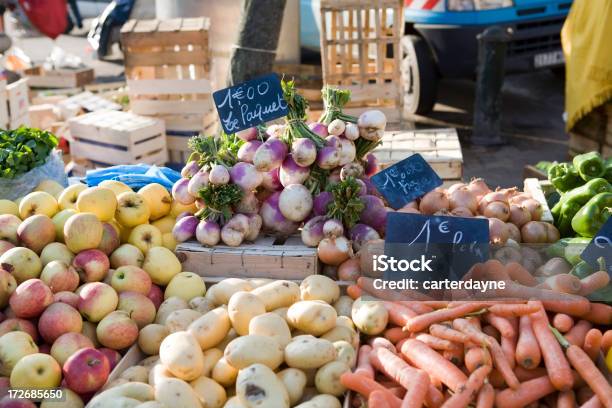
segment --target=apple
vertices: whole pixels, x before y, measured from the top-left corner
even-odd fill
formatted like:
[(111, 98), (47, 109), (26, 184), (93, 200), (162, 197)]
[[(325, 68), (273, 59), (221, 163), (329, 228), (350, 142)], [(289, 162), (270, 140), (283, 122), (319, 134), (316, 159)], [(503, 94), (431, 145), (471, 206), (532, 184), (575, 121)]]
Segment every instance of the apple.
[(34, 353), (26, 356), (19, 360), (11, 372), (10, 379), (11, 387), (16, 388), (28, 388), (47, 389), (60, 386), (62, 370), (57, 361), (50, 355), (42, 353)]
[(101, 345), (100, 344), (97, 338), (96, 331), (96, 324), (88, 321), (84, 321), (83, 323), (83, 327), (81, 333), (82, 334), (88, 338), (93, 343), (95, 347), (99, 347)]
[(144, 255), (142, 251), (137, 247), (133, 245), (129, 244), (121, 244), (110, 256), (110, 261), (111, 267), (116, 269), (122, 266), (131, 265), (141, 267), (144, 261)]
[(39, 277), (42, 270), (42, 264), (40, 259), (37, 254), (30, 249), (22, 247), (16, 247), (9, 250), (0, 256), (0, 267), (13, 275), (18, 283), (20, 283), (26, 280)]
[(114, 275), (115, 270), (113, 269), (109, 269), (109, 270), (102, 282), (112, 286), (111, 284), (113, 275)]
[(67, 291), (63, 291), (55, 293), (54, 292), (53, 299), (54, 303), (58, 303), (59, 302), (67, 304), (73, 307), (78, 309), (79, 295), (75, 293)]
[(64, 188), (61, 184), (54, 180), (47, 179), (41, 181), (34, 189), (33, 191), (41, 191), (46, 192), (50, 194), (56, 198), (63, 192)]
[(119, 230), (114, 226), (110, 223), (103, 223), (103, 233), (101, 243), (97, 248), (109, 256), (119, 247), (120, 243)]
[(99, 187), (103, 187), (112, 190), (116, 196), (118, 196), (123, 193), (126, 192), (131, 192), (133, 191), (129, 186), (122, 182), (117, 180), (104, 180), (98, 184)]
[(63, 372), (67, 387), (79, 394), (95, 392), (101, 388), (105, 383), (110, 373), (110, 363), (103, 353), (93, 348), (86, 348), (79, 350), (68, 358), (64, 364), (63, 368)]
[(180, 272), (182, 267), (180, 262), (174, 253), (170, 250), (164, 247), (153, 247), (146, 253), (142, 268), (148, 273), (151, 278), (153, 283), (164, 286), (168, 284), (173, 277)]
[(120, 240), (122, 244), (128, 243), (130, 234), (131, 234), (132, 230), (132, 228), (126, 227), (119, 224), (120, 232), (119, 231)]
[(148, 355), (159, 355), (159, 348), (164, 338), (170, 334), (166, 326), (159, 324), (152, 323), (147, 325), (140, 330), (138, 341), (138, 345), (143, 352)]
[(104, 346), (112, 349), (119, 350), (126, 348), (132, 345), (138, 339), (139, 328), (136, 322), (130, 318), (130, 315), (124, 311), (117, 310), (104, 317), (97, 325), (96, 332), (99, 342)]
[(78, 253), (85, 250), (97, 248), (101, 242), (103, 234), (103, 227), (101, 223), (93, 213), (79, 213), (70, 217), (66, 222), (64, 226), (64, 238), (67, 248), (74, 253)]
[(33, 354), (38, 352), (38, 348), (32, 338), (28, 333), (20, 331), (15, 331), (4, 334), (0, 339), (0, 375), (6, 376), (10, 376), (11, 372), (18, 361), (27, 355)]
[(9, 302), (11, 308), (17, 317), (24, 318), (33, 318), (39, 316), (53, 301), (53, 295), (49, 287), (41, 279), (30, 279), (25, 281), (18, 286), (10, 297)]
[(60, 261), (70, 265), (74, 259), (74, 255), (68, 248), (65, 244), (58, 242), (53, 242), (44, 247), (40, 255), (40, 259), (43, 267), (53, 261)]
[(140, 189), (138, 193), (143, 196), (150, 210), (150, 220), (156, 220), (168, 215), (171, 209), (172, 197), (166, 188), (158, 183), (150, 183)]
[(0, 408), (36, 408), (36, 404), (28, 400), (24, 399), (10, 398), (12, 397), (8, 395), (0, 399)]
[(15, 245), (10, 242), (6, 240), (0, 240), (0, 256), (6, 252), (10, 249), (15, 248)]
[(19, 209), (18, 205), (14, 202), (10, 200), (6, 199), (0, 199), (0, 214), (10, 214), (14, 215), (18, 217), (20, 216)]
[(0, 308), (3, 308), (7, 306), (9, 298), (16, 288), (17, 284), (15, 278), (8, 272), (0, 268)]
[(160, 306), (164, 299), (163, 298), (163, 292), (160, 287), (154, 284), (153, 284), (148, 294), (147, 295), (148, 298), (152, 301), (155, 306), (156, 310), (159, 309)]
[(18, 232), (18, 228), (22, 221), (18, 216), (11, 214), (2, 214), (0, 217), (0, 239), (8, 241), (15, 245), (19, 244)]
[(94, 348), (93, 342), (87, 337), (79, 332), (80, 333), (70, 332), (60, 335), (54, 342), (49, 353), (63, 366), (66, 360), (77, 351), (84, 348)]
[(10, 380), (9, 378), (5, 376), (6, 377), (0, 377), (0, 398), (2, 398), (7, 395), (8, 395), (10, 387)]
[(111, 286), (119, 293), (129, 291), (141, 293), (146, 296), (150, 291), (152, 282), (147, 272), (136, 266), (129, 265), (125, 266), (122, 266), (116, 269), (113, 274), (111, 280)]
[(141, 328), (148, 324), (152, 323), (154, 321), (156, 314), (156, 308), (152, 301), (146, 296), (140, 293), (134, 292), (123, 292), (119, 294), (119, 302), (117, 310), (127, 312), (129, 317), (137, 324), (138, 328)]
[(38, 338), (38, 335), (36, 327), (33, 323), (28, 320), (17, 318), (9, 318), (0, 323), (0, 337), (8, 333), (13, 332), (25, 332), (36, 342)]
[(74, 259), (72, 265), (75, 269), (83, 282), (97, 282), (103, 280), (107, 273), (110, 267), (110, 263), (109, 259), (105, 253), (97, 249), (88, 249), (90, 250), (85, 250), (77, 254)]
[(194, 203), (187, 205), (182, 204), (175, 200), (174, 200), (171, 205), (170, 215), (174, 218), (175, 218), (179, 215), (185, 212), (190, 212), (188, 213), (194, 214), (197, 210), (195, 203)]
[(63, 401), (59, 402), (55, 399), (43, 399), (40, 405), (40, 408), (84, 408), (84, 403), (83, 398), (73, 391), (68, 388), (62, 387), (61, 391), (63, 394)]
[(69, 186), (62, 191), (58, 198), (58, 202), (60, 209), (64, 210), (69, 209), (77, 210), (76, 204), (79, 194), (88, 188), (85, 184), (78, 183)]
[(39, 346), (39, 353), (51, 354), (50, 353), (50, 345), (46, 343), (44, 343)]
[(65, 291), (73, 292), (79, 286), (79, 276), (75, 269), (71, 266), (62, 261), (52, 261), (43, 268), (40, 278), (51, 290), (54, 293)]
[(162, 244), (162, 235), (160, 231), (155, 227), (149, 224), (142, 224), (144, 225), (139, 225), (133, 228), (129, 236), (128, 241), (130, 244), (134, 245), (139, 248), (142, 252), (146, 254), (148, 250), (154, 247), (160, 247)]
[(80, 193), (78, 197), (76, 205), (79, 212), (87, 212), (95, 214), (99, 220), (103, 222), (112, 220), (114, 216), (117, 206), (117, 200), (113, 191), (107, 188), (101, 187), (90, 187)]
[(59, 242), (64, 242), (64, 227), (67, 220), (73, 215), (77, 214), (76, 210), (72, 209), (63, 209), (53, 216), (52, 221), (54, 225), (56, 234), (56, 240)]
[(169, 232), (171, 233), (164, 233), (162, 236), (162, 246), (172, 251), (176, 249), (177, 244), (178, 244), (175, 238), (173, 233)]
[(162, 234), (171, 233), (173, 229), (176, 222), (175, 218), (169, 215), (167, 215), (152, 222), (151, 221), (151, 225), (152, 225), (159, 229)]
[(82, 326), (82, 318), (79, 312), (70, 305), (61, 302), (51, 304), (41, 315), (38, 322), (38, 330), (40, 335), (47, 343), (51, 344), (61, 335), (71, 332), (80, 333)]
[(109, 348), (103, 347), (97, 349), (99, 350), (108, 360), (110, 364), (111, 372), (117, 364), (118, 364), (122, 357), (120, 353), (117, 351)]
[(22, 244), (37, 253), (40, 253), (44, 247), (50, 243), (55, 241), (56, 235), (55, 226), (52, 220), (48, 216), (41, 214), (36, 214), (24, 220), (19, 226), (17, 232), (19, 238)]
[(115, 213), (115, 219), (122, 226), (130, 228), (138, 225), (147, 223), (150, 215), (150, 210), (147, 203), (142, 195), (134, 192), (123, 192), (117, 198), (117, 209)]
[(90, 283), (85, 283), (79, 293), (79, 298), (78, 309), (85, 319), (91, 322), (98, 322), (104, 318), (107, 315), (116, 309), (119, 301), (118, 296), (114, 289), (110, 286), (101, 282), (94, 282)]
[(32, 215), (41, 214), (47, 215), (50, 218), (54, 216), (59, 210), (58, 202), (52, 195), (46, 192), (36, 191), (28, 194), (21, 200), (19, 207), (20, 217), (24, 220)]
[(202, 278), (198, 275), (192, 272), (180, 272), (173, 277), (165, 289), (164, 299), (175, 296), (183, 299), (188, 302), (194, 297), (203, 296), (206, 292), (206, 287)]

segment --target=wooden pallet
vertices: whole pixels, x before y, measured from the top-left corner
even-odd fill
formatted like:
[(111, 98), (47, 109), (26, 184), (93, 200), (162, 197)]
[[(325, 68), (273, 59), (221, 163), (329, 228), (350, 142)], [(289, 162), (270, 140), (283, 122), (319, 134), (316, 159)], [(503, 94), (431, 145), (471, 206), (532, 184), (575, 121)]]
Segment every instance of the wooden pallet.
[(402, 0), (321, 0), (321, 50), (323, 73), (323, 80), (325, 84), (337, 85), (350, 90), (352, 94), (351, 103), (344, 109), (345, 113), (357, 115), (367, 108), (375, 108), (384, 111), (389, 122), (399, 122), (401, 118), (403, 95), (400, 73), (401, 52), (400, 45), (404, 25), (403, 4)]
[(444, 181), (459, 182), (463, 175), (463, 160), (461, 146), (456, 129), (447, 129), (415, 130), (387, 131), (383, 137), (381, 145), (373, 151), (381, 168), (386, 168), (416, 153), (421, 154), (428, 163)]
[(67, 69), (61, 69), (47, 70), (41, 66), (37, 66), (24, 70), (23, 73), (28, 79), (28, 85), (33, 88), (74, 88), (81, 87), (94, 81), (94, 70), (91, 68)]
[(210, 248), (204, 247), (196, 241), (190, 241), (178, 245), (175, 252), (183, 264), (183, 270), (191, 271), (205, 277), (271, 278), (276, 279), (302, 279), (310, 275), (318, 273), (319, 265), (316, 249), (307, 247), (303, 244), (299, 236), (292, 236), (286, 239), (261, 236), (254, 243), (244, 244), (238, 247), (232, 247), (221, 245)]

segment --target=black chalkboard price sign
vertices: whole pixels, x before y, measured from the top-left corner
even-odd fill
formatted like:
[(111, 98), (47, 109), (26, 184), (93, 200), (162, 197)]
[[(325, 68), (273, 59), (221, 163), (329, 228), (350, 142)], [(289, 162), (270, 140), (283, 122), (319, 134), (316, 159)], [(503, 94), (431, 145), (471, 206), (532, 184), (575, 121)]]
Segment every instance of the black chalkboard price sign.
[(256, 78), (231, 87), (220, 90), (213, 93), (213, 99), (220, 118), (223, 129), (228, 135), (287, 115), (288, 111), (287, 105), (284, 99), (279, 77), (274, 73)]
[(610, 217), (593, 238), (589, 244), (581, 254), (581, 258), (588, 263), (595, 270), (599, 270), (599, 259), (603, 258), (607, 271), (612, 278), (612, 217)]
[(415, 154), (383, 170), (371, 177), (371, 180), (378, 190), (384, 197), (392, 208), (398, 209), (417, 198), (442, 185), (442, 180), (429, 165), (420, 154)]

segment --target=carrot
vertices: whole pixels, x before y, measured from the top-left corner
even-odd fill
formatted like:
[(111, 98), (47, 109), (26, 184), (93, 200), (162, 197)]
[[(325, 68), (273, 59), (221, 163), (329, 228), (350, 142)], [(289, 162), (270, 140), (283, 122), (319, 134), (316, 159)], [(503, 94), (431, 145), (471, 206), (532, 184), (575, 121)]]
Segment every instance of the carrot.
[(454, 343), (455, 347), (451, 350), (446, 350), (442, 352), (443, 357), (458, 366), (461, 366), (464, 361), (464, 349), (463, 345)]
[(492, 385), (488, 383), (485, 383), (480, 390), (477, 397), (476, 402), (475, 408), (493, 408), (495, 399), (495, 391)]
[(494, 314), (488, 313), (484, 315), (485, 322), (486, 321), (494, 327), (499, 331), (502, 337), (513, 337), (516, 333), (514, 328), (508, 319), (496, 315)]
[(536, 287), (542, 289), (549, 289), (558, 292), (572, 294), (576, 294), (580, 292), (581, 288), (581, 283), (580, 279), (573, 275), (565, 273), (554, 275), (549, 277)]
[[(570, 366), (559, 344), (556, 340), (554, 335), (549, 328), (548, 318), (543, 308), (537, 312), (532, 314), (531, 317), (532, 328), (541, 351), (548, 374), (554, 387), (560, 391), (565, 391), (571, 389), (573, 385), (573, 378)], [(537, 304), (540, 303), (535, 301), (529, 301)]]
[(494, 338), (498, 341), (500, 341), (501, 337), (500, 333), (496, 328), (491, 325), (487, 325), (482, 328), (483, 333), (484, 333)]
[(526, 369), (520, 366), (517, 366), (514, 371), (516, 375), (520, 382), (524, 382), (547, 375), (547, 371), (545, 367), (536, 367), (532, 369)]
[(402, 305), (407, 307), (411, 309), (418, 314), (421, 314), (428, 313), (434, 310), (434, 308), (425, 304), (423, 301), (400, 301), (399, 303)]
[(343, 386), (368, 398), (375, 391), (379, 391), (384, 394), (387, 402), (391, 408), (400, 408), (401, 404), (401, 400), (395, 396), (384, 387), (373, 380), (364, 376), (348, 372), (344, 372), (340, 377), (340, 382)]
[(459, 343), (464, 343), (468, 340), (467, 336), (463, 333), (459, 331), (453, 329), (449, 325), (443, 324), (434, 324), (429, 327), (430, 334), (439, 338), (447, 340), (452, 342)]
[(479, 390), (483, 385), (488, 375), (492, 369), (491, 365), (485, 365), (472, 372), (465, 384), (464, 384), (454, 393), (452, 397), (445, 401), (441, 408), (463, 408), (469, 405), (472, 400), (477, 396)]
[(580, 317), (591, 322), (595, 324), (602, 325), (612, 325), (612, 306), (606, 304), (600, 303), (592, 303), (589, 311), (585, 314)]
[(558, 393), (558, 397), (556, 403), (556, 407), (559, 408), (575, 408), (576, 406), (576, 401), (575, 394), (572, 389), (567, 391), (563, 391)]
[(492, 360), (491, 356), (489, 352), (486, 348), (482, 347), (472, 347), (465, 351), (464, 359), (464, 363), (469, 372), (474, 372), (478, 368), (484, 365), (492, 365)]
[(436, 337), (425, 333), (420, 333), (415, 338), (421, 341), (426, 344), (430, 347), (435, 350), (452, 350), (456, 347), (453, 343), (447, 340)]
[(438, 379), (452, 390), (454, 391), (467, 380), (467, 376), (458, 368), (425, 344), (420, 341), (413, 339), (408, 339), (402, 346), (401, 351), (413, 365), (424, 370), (432, 376)]
[(383, 391), (373, 391), (368, 398), (368, 406), (375, 407), (386, 408), (390, 408), (391, 406), (388, 401), (387, 396)]
[(580, 406), (580, 408), (603, 408), (603, 404), (600, 402), (599, 398), (595, 395), (593, 395), (590, 399)]
[(505, 265), (499, 261), (494, 259), (490, 259), (484, 263), (483, 268), (479, 270), (474, 270), (473, 274), (475, 279), (479, 280), (498, 281), (509, 281), (510, 277), (506, 271)]
[(391, 290), (375, 288), (373, 278), (359, 277), (356, 284), (363, 290), (376, 297), (381, 299), (394, 301), (427, 300), (432, 300), (429, 296), (423, 294), (415, 290), (402, 290), (401, 293)]
[(584, 297), (575, 294), (561, 293), (551, 290), (521, 285), (513, 282), (507, 282), (506, 287), (497, 291), (499, 296), (507, 297), (515, 299), (539, 299), (544, 305), (545, 309), (553, 312), (564, 313), (574, 316), (580, 316), (590, 311), (590, 301)]
[(592, 324), (588, 321), (584, 320), (579, 320), (567, 334), (565, 335), (565, 339), (570, 343), (576, 345), (582, 346), (584, 344), (584, 340), (588, 331), (592, 328)]
[(359, 348), (357, 362), (357, 366), (354, 372), (359, 375), (372, 379), (374, 378), (374, 370), (370, 362), (370, 355), (372, 351), (372, 347), (368, 345), (363, 345)]
[(583, 347), (584, 351), (588, 354), (591, 360), (595, 361), (599, 355), (601, 348), (601, 343), (603, 335), (601, 331), (597, 329), (593, 328), (587, 332), (584, 343)]
[(405, 326), (409, 320), (414, 317), (418, 314), (411, 309), (396, 302), (386, 301), (381, 302), (389, 314), (389, 321), (393, 324), (399, 326)]
[(601, 348), (604, 353), (608, 353), (608, 352), (612, 347), (612, 329), (608, 329), (603, 335), (601, 343)]
[(404, 331), (401, 327), (393, 327), (388, 329), (383, 332), (383, 336), (391, 342), (395, 344), (396, 343), (405, 338), (409, 337), (409, 333)]
[(566, 314), (558, 313), (554, 316), (552, 325), (562, 333), (566, 333), (574, 326), (574, 321), (572, 317)]
[(521, 316), (519, 322), (519, 335), (516, 346), (515, 358), (518, 365), (527, 369), (531, 369), (538, 366), (541, 360), (541, 356), (540, 349), (532, 329), (530, 316), (526, 315), (527, 316)]
[(556, 391), (556, 390), (548, 376), (544, 376), (521, 383), (519, 387), (515, 390), (508, 388), (501, 391), (496, 394), (495, 405), (498, 408), (522, 408)]
[(585, 296), (589, 295), (599, 289), (606, 287), (610, 281), (610, 277), (607, 271), (600, 270), (580, 280), (581, 286), (579, 293), (580, 295)]
[(517, 340), (517, 336), (516, 334), (511, 337), (502, 337), (500, 343), (501, 348), (507, 359), (509, 363), (511, 368), (514, 368), (515, 364), (515, 356)]
[(539, 309), (533, 305), (525, 304), (522, 303), (518, 304), (511, 304), (499, 303), (489, 307), (489, 312), (499, 316), (506, 317), (518, 317), (531, 314)]
[(511, 262), (506, 265), (506, 272), (510, 278), (510, 279), (519, 283), (526, 286), (535, 286), (539, 283), (530, 272), (519, 263), (515, 262)]
[(375, 349), (379, 347), (385, 348), (393, 353), (397, 353), (396, 347), (387, 339), (383, 337), (376, 337), (370, 339), (369, 343), (372, 348)]
[(501, 375), (498, 370), (495, 369), (494, 368), (489, 376), (489, 381), (494, 388), (507, 388), (505, 381)]
[(352, 298), (354, 300), (362, 296), (363, 292), (361, 288), (359, 286), (352, 284), (347, 287), (346, 291), (348, 296)]
[(583, 386), (578, 389), (576, 395), (577, 393), (577, 402), (580, 404), (584, 404), (586, 403), (594, 397), (599, 404), (600, 405), (596, 405), (600, 407), (604, 406), (599, 402), (599, 400), (592, 390), (587, 386)]
[(450, 320), (467, 315), (481, 309), (481, 305), (477, 303), (466, 303), (456, 307), (436, 310), (432, 312), (413, 317), (407, 323), (404, 328), (412, 332), (417, 332), (422, 331), (429, 327), (430, 325), (448, 320)]

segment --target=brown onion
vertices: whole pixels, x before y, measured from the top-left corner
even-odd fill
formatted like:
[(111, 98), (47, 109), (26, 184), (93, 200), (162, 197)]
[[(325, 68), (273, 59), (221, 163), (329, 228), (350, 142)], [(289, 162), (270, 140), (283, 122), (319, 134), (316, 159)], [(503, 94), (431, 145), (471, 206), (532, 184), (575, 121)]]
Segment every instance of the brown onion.
[(472, 217), (474, 216), (473, 212), (469, 209), (465, 207), (456, 207), (451, 211), (451, 215), (459, 217)]
[(507, 223), (506, 223), (509, 233), (509, 239), (511, 239), (516, 242), (519, 243), (521, 242), (521, 235), (519, 227), (516, 224), (509, 222)]
[(553, 243), (557, 242), (560, 238), (560, 233), (558, 229), (552, 224), (548, 223), (544, 223), (545, 226), (547, 231), (547, 242), (549, 243)]
[(450, 211), (447, 209), (441, 209), (437, 211), (432, 215), (439, 216), (450, 216), (452, 215)]
[(421, 213), (431, 215), (442, 209), (448, 210), (450, 207), (449, 198), (442, 192), (434, 190), (426, 194), (421, 200), (419, 205), (419, 209)]
[(509, 237), (509, 231), (506, 223), (496, 218), (489, 218), (488, 220), (489, 224), (489, 228), (490, 242), (497, 245), (502, 245), (506, 243)]
[(361, 274), (360, 266), (360, 262), (359, 258), (352, 258), (345, 261), (339, 266), (337, 271), (338, 279), (342, 281), (356, 281)]
[(346, 260), (349, 259), (352, 254), (352, 248), (349, 241), (344, 236), (333, 238), (325, 238), (319, 242), (317, 251), (319, 259), (324, 263), (329, 265), (338, 266)]
[(473, 178), (467, 186), (468, 188), (474, 195), (478, 197), (482, 197), (490, 192), (491, 192), (491, 190), (482, 178)]
[(418, 211), (419, 206), (418, 202), (415, 200), (412, 201), (402, 207), (403, 208), (410, 208), (417, 209)]
[(467, 188), (467, 185), (464, 183), (456, 183), (452, 185), (447, 189), (447, 194), (450, 194), (458, 189)]
[(397, 211), (397, 212), (408, 213), (417, 214), (421, 214), (421, 212), (417, 209), (409, 207), (403, 207), (398, 210)]
[(532, 198), (531, 194), (524, 192), (523, 192), (513, 196), (509, 199), (509, 202), (512, 204), (520, 204), (524, 201)]
[(510, 210), (510, 214), (509, 221), (515, 225), (519, 228), (526, 223), (532, 220), (530, 211), (522, 205), (516, 204), (511, 204), (509, 208)]
[(521, 231), (522, 242), (527, 243), (548, 243), (548, 232), (546, 227), (543, 222), (535, 221), (531, 221), (522, 226)]
[(533, 199), (528, 199), (524, 201), (523, 200), (522, 204), (525, 208), (526, 207), (531, 214), (531, 219), (534, 221), (539, 221), (541, 218), (543, 211), (542, 205), (537, 200)]
[(477, 211), (478, 207), (478, 201), (475, 195), (466, 187), (461, 187), (448, 194), (450, 206), (451, 209), (454, 209), (458, 207), (464, 207), (469, 209), (473, 213)]
[(483, 215), (488, 218), (496, 218), (504, 222), (508, 220), (510, 216), (510, 211), (508, 206), (505, 202), (497, 201), (493, 201), (486, 206), (483, 212)]

